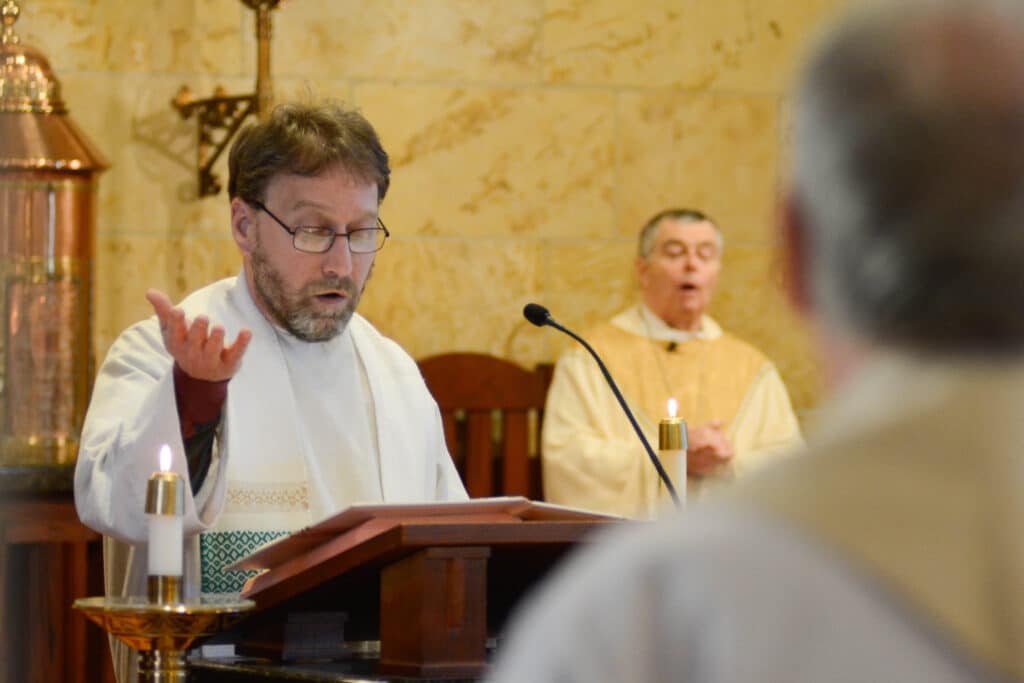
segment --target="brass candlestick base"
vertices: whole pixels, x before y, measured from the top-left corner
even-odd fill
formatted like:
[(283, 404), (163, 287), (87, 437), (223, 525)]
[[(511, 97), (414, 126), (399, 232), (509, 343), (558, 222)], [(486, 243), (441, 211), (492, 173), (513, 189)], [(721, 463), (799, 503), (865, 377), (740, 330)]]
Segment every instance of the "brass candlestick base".
[(182, 578), (179, 576), (157, 576), (151, 575), (147, 577), (147, 592), (150, 603), (160, 605), (176, 605), (181, 603), (182, 587)]
[(114, 598), (110, 597), (93, 597), (76, 600), (73, 607), (138, 653), (139, 683), (186, 683), (187, 675), (186, 651), (197, 638), (211, 635), (231, 625), (241, 618), (240, 614), (255, 607), (254, 601), (234, 598), (205, 598), (200, 601), (174, 604), (154, 604), (141, 597)]

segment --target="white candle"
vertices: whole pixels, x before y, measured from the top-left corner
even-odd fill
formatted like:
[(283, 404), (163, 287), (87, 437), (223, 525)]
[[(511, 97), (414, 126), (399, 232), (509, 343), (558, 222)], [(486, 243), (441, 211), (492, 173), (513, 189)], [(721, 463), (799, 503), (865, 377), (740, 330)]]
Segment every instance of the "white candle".
[(183, 530), (184, 484), (181, 477), (171, 470), (171, 452), (169, 446), (165, 445), (160, 449), (159, 460), (160, 470), (151, 476), (148, 483), (146, 509), (148, 520), (148, 575), (153, 576), (163, 576), (180, 577), (183, 573)]
[(672, 478), (681, 503), (685, 503), (687, 490), (687, 441), (686, 422), (677, 416), (678, 404), (675, 398), (669, 398), (667, 404), (668, 417), (659, 422), (659, 457), (663, 463), (672, 473)]
[(149, 521), (148, 575), (161, 576), (181, 576), (183, 572), (183, 560), (182, 551), (183, 529), (181, 516), (151, 515)]

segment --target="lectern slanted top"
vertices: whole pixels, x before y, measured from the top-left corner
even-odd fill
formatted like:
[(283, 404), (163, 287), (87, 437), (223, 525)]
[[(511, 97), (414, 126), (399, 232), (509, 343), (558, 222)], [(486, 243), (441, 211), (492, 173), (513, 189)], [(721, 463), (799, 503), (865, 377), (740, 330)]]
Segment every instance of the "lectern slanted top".
[[(514, 603), (570, 548), (598, 526), (619, 518), (513, 497), (437, 503), (353, 506), (326, 520), (267, 545), (228, 568), (264, 570), (248, 581), (241, 595), (256, 602), (256, 610), (269, 616), (262, 622), (281, 624), (290, 612), (335, 610), (346, 612), (353, 633), (362, 638), (380, 638), (381, 672), (413, 676), (475, 676), (486, 668), (486, 639), (500, 628)], [(282, 651), (282, 629), (250, 628), (249, 650), (264, 655)]]

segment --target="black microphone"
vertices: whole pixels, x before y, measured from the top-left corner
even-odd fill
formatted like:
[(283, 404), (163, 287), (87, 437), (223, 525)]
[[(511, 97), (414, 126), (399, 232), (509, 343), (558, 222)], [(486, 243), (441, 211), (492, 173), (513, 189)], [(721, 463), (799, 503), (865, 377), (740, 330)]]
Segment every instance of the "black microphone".
[(650, 459), (671, 497), (676, 507), (680, 508), (680, 502), (676, 491), (660, 460), (646, 438), (613, 379), (602, 360), (594, 350), (584, 339), (555, 321), (545, 307), (535, 303), (528, 303), (523, 310), (524, 317), (530, 322), (538, 327), (549, 326), (556, 328), (579, 342), (593, 357), (644, 447)]

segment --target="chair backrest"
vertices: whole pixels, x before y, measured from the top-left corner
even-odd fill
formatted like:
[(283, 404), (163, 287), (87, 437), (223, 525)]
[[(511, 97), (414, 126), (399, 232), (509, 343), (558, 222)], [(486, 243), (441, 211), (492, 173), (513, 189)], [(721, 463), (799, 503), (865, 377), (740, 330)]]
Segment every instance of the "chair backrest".
[(542, 495), (540, 475), (539, 440), (542, 413), (552, 367), (547, 365), (531, 371), (504, 359), (480, 353), (448, 353), (419, 360), (420, 370), (442, 413), (447, 445), (471, 497), (503, 495), (522, 495), (532, 499), (540, 499)]

